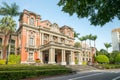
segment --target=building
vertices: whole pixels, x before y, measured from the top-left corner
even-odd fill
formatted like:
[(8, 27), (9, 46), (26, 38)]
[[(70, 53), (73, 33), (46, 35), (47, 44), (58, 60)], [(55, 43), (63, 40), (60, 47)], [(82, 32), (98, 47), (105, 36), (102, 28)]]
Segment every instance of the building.
[[(17, 31), (13, 34), (11, 43), (15, 44), (14, 45), (14, 52), (12, 53), (20, 54), (21, 56), (21, 63), (35, 63), (35, 60), (39, 58), (42, 64), (56, 64), (67, 65), (67, 64), (71, 65), (75, 65), (75, 60), (78, 60), (78, 62), (77, 64), (81, 65), (84, 61), (88, 62), (88, 61), (92, 62), (93, 56), (95, 52), (95, 49), (93, 48), (75, 48), (74, 45), (74, 32), (72, 28), (68, 26), (65, 25), (61, 27), (57, 26), (59, 25), (55, 23), (52, 24), (50, 21), (46, 20), (42, 21), (41, 18), (41, 16), (33, 12), (26, 10), (24, 10), (22, 14), (20, 16), (19, 23), (19, 27)], [(5, 50), (1, 51), (1, 56), (5, 54)], [(0, 41), (0, 42), (4, 41), (4, 40), (1, 36)]]
[(116, 28), (118, 29), (113, 29), (112, 32), (112, 42), (113, 50), (115, 50), (120, 51), (120, 28)]

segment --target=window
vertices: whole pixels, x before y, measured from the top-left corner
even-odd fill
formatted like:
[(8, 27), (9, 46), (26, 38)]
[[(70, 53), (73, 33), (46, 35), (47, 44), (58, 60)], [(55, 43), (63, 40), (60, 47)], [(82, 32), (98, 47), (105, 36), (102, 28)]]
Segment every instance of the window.
[(34, 19), (32, 18), (30, 18), (30, 25), (34, 25)]
[(33, 61), (33, 53), (31, 51), (29, 54), (28, 61)]
[(29, 40), (29, 45), (32, 46), (34, 45), (34, 39), (31, 37)]
[(15, 40), (11, 39), (11, 50), (10, 54), (15, 54)]

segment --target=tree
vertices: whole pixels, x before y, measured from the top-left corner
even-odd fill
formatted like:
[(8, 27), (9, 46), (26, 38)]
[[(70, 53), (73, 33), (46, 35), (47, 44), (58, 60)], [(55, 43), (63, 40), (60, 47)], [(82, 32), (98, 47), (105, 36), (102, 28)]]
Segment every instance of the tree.
[(105, 55), (99, 55), (95, 57), (95, 58), (98, 63), (109, 63), (109, 58)]
[[(9, 42), (10, 42), (11, 38), (11, 34), (15, 31), (16, 27), (16, 22), (11, 18), (13, 17), (7, 16), (3, 17), (0, 21), (0, 31), (4, 33), (5, 34), (4, 47), (4, 51), (8, 50), (5, 48), (7, 48), (6, 43)], [(7, 63), (8, 59), (8, 55), (10, 52), (10, 46), (9, 44), (9, 49), (6, 55), (5, 56), (6, 51), (4, 54), (3, 58), (7, 57), (6, 58), (6, 65), (8, 62)]]
[(79, 32), (78, 34), (75, 30), (74, 32), (74, 38), (79, 38), (77, 37), (81, 34)]
[(63, 11), (71, 15), (75, 14), (79, 17), (77, 18), (88, 18), (90, 20), (91, 24), (97, 26), (95, 25), (99, 25), (102, 26), (111, 21), (116, 17), (120, 20), (120, 8), (118, 7), (120, 7), (119, 3), (120, 5), (120, 0), (60, 0), (58, 3), (59, 6), (62, 6), (62, 11)]
[(80, 42), (75, 42), (74, 47), (79, 48), (81, 48), (81, 46)]
[(84, 41), (83, 37), (79, 37), (81, 38), (77, 38), (81, 41), (81, 48), (82, 46), (82, 42)]
[(86, 47), (86, 43), (87, 37), (85, 36), (81, 37), (83, 38), (83, 41), (85, 41), (85, 49)]
[(0, 15), (7, 16), (11, 16), (11, 17), (20, 15), (19, 8), (18, 4), (17, 6), (16, 3), (11, 3), (13, 4), (9, 5), (5, 2), (3, 2), (3, 6), (1, 6), (0, 11)]
[[(6, 2), (3, 2), (3, 6), (0, 7), (0, 15), (7, 16), (3, 18), (4, 21), (1, 22), (1, 23), (4, 23), (5, 22), (6, 25), (6, 21), (10, 28), (10, 26), (15, 24), (16, 25), (16, 23), (14, 22), (14, 20), (12, 19), (12, 17), (20, 15), (21, 12), (19, 12), (19, 6), (18, 5), (16, 5), (16, 3), (12, 3), (11, 5), (9, 5)], [(10, 41), (11, 40), (11, 34), (12, 32), (11, 31), (12, 31), (12, 28), (9, 29), (7, 30), (8, 32), (7, 34), (5, 34), (6, 36), (5, 37), (9, 36), (9, 42), (12, 42)], [(6, 53), (6, 46), (4, 46), (4, 50), (5, 52), (4, 52), (4, 55), (3, 58), (5, 58), (5, 53)], [(9, 45), (9, 51), (8, 51), (9, 53), (8, 54), (10, 54), (10, 48), (11, 48), (11, 45)], [(8, 55), (6, 55), (6, 64), (7, 64), (7, 60), (9, 60), (7, 59)], [(7, 41), (7, 39), (5, 39), (5, 42)], [(9, 24), (13, 22), (13, 24)], [(6, 27), (6, 26), (2, 26), (2, 27)], [(7, 19), (10, 19), (10, 20), (7, 20)], [(9, 22), (9, 21), (12, 21), (12, 22)], [(11, 16), (11, 18), (9, 16)], [(8, 35), (10, 33), (10, 35)], [(5, 18), (6, 18), (6, 19)], [(14, 26), (13, 26), (14, 27)], [(11, 30), (10, 30), (11, 29)], [(9, 31), (10, 31), (10, 32)]]
[(115, 61), (116, 63), (120, 63), (120, 54), (117, 54), (116, 58), (115, 56)]
[(90, 48), (91, 46), (92, 34), (89, 34), (88, 36), (89, 42)]
[(108, 48), (110, 48), (112, 46), (111, 43), (104, 43), (105, 48), (106, 47), (108, 53)]
[(91, 40), (95, 41), (94, 42), (94, 47), (96, 47), (95, 40), (96, 42), (97, 36), (95, 35), (93, 36), (92, 36)]

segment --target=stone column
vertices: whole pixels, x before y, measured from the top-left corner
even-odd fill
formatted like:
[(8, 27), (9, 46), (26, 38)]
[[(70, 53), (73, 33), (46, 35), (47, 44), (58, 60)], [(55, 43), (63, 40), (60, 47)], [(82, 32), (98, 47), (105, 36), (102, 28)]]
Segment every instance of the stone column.
[(62, 50), (62, 55), (61, 59), (62, 57), (61, 65), (66, 65), (66, 61), (65, 50)]
[(75, 55), (73, 51), (71, 51), (71, 58), (70, 65), (75, 65)]
[(41, 63), (43, 63), (43, 53), (44, 52), (40, 51), (39, 56)]
[(78, 65), (82, 65), (82, 55), (79, 51), (78, 56)]
[(41, 33), (41, 45), (43, 45), (43, 33)]
[(55, 64), (55, 49), (54, 48), (50, 48), (49, 51), (49, 59), (48, 64)]

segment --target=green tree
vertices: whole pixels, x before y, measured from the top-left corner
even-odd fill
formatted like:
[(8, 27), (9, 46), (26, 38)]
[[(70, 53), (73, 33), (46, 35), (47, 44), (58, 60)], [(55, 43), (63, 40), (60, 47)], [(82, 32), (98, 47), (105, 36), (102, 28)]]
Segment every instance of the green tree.
[(99, 63), (109, 63), (109, 58), (105, 55), (99, 55), (95, 57), (95, 60)]
[(95, 25), (99, 25), (102, 26), (111, 21), (116, 17), (120, 20), (120, 7), (119, 9), (120, 0), (60, 0), (58, 3), (59, 6), (62, 6), (62, 11), (63, 11), (70, 14), (71, 15), (75, 14), (79, 17), (77, 18), (88, 18), (90, 20), (91, 24), (97, 26)]
[(95, 35), (93, 36), (92, 36), (91, 40), (95, 41), (94, 42), (94, 47), (96, 47), (95, 40), (96, 42), (97, 36)]
[(105, 48), (106, 47), (108, 53), (108, 48), (110, 48), (112, 46), (111, 43), (104, 43)]
[(85, 40), (85, 49), (86, 47), (86, 43), (87, 37), (86, 36), (82, 36), (83, 40), (84, 42)]
[[(3, 20), (1, 20), (1, 24), (6, 24), (7, 23), (7, 27), (9, 25), (9, 28), (11, 25), (13, 25), (14, 28), (14, 24), (16, 26), (16, 24), (15, 21), (12, 19), (12, 17), (20, 15), (21, 12), (19, 12), (19, 6), (18, 5), (16, 5), (16, 3), (12, 3), (11, 5), (8, 5), (6, 2), (1, 3), (4, 4), (0, 7), (0, 15), (6, 16), (3, 18)], [(7, 33), (5, 37), (9, 36), (9, 38), (8, 37), (9, 41), (11, 43), (11, 34), (13, 30), (12, 30), (12, 28), (10, 28), (8, 30), (6, 30), (7, 31)], [(9, 51), (8, 51), (9, 53), (8, 54), (10, 54), (10, 48), (11, 48), (11, 45), (9, 44)], [(6, 64), (9, 63), (7, 62), (8, 59), (7, 59), (8, 55), (6, 55)], [(6, 51), (6, 46), (4, 46), (4, 51)], [(6, 54), (6, 52), (4, 52), (4, 55), (3, 58), (5, 58), (5, 54)], [(5, 39), (5, 43), (7, 41), (7, 39)], [(4, 26), (6, 28), (6, 26), (3, 25), (2, 27)], [(9, 18), (10, 20), (8, 20)], [(10, 23), (9, 21), (11, 21)], [(11, 24), (12, 22), (13, 24)], [(10, 36), (9, 33), (10, 33)], [(10, 17), (9, 17), (10, 16)], [(1, 29), (2, 29), (2, 28)], [(4, 29), (4, 28), (3, 28)], [(10, 29), (11, 29), (11, 30)], [(15, 30), (15, 29), (14, 29)]]
[(15, 3), (11, 3), (13, 4), (9, 5), (5, 2), (1, 3), (4, 5), (2, 7), (1, 5), (0, 11), (0, 15), (7, 16), (11, 16), (12, 17), (20, 15), (19, 8), (19, 6)]
[(120, 63), (120, 54), (117, 54), (116, 58), (115, 56), (115, 61), (116, 63)]
[[(16, 27), (16, 22), (11, 18), (13, 17), (7, 16), (3, 17), (0, 21), (0, 31), (4, 33), (5, 34), (4, 47), (5, 52), (7, 49), (6, 50), (7, 46), (5, 44), (7, 43), (5, 42), (10, 42), (11, 38), (11, 34), (15, 31)], [(4, 57), (5, 58), (6, 56), (6, 65), (8, 62), (8, 55), (10, 52), (10, 46), (9, 44), (9, 49), (6, 55), (4, 54), (3, 58)]]
[(81, 41), (81, 48), (84, 40), (83, 37), (79, 37), (81, 38), (77, 38)]
[(81, 34), (79, 32), (78, 34), (75, 30), (74, 32), (74, 38), (79, 38), (77, 37)]
[(92, 34), (89, 34), (88, 36), (89, 42), (90, 48), (91, 46)]
[(81, 46), (80, 42), (75, 42), (74, 47), (79, 48), (81, 48)]

